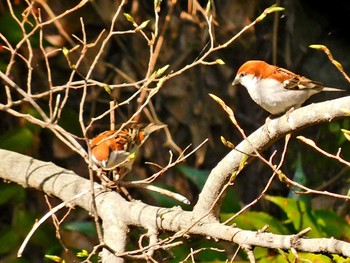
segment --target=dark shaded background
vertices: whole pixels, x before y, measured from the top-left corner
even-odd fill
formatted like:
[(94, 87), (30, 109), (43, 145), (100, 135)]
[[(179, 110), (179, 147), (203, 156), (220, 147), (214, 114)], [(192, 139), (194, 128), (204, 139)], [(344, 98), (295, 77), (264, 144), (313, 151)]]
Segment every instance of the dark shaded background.
[[(272, 64), (275, 59), (278, 65), (284, 67), (330, 86), (349, 90), (349, 85), (322, 52), (307, 48), (312, 44), (322, 44), (328, 47), (347, 72), (350, 68), (348, 54), (350, 43), (347, 19), (350, 9), (350, 4), (346, 1), (327, 2), (321, 1), (291, 1), (278, 1), (287, 10), (269, 16), (227, 48), (211, 55), (212, 60), (220, 58), (226, 62), (225, 66), (196, 66), (168, 82), (152, 101), (159, 120), (168, 125), (173, 139), (182, 150), (191, 143), (194, 147), (209, 137), (209, 142), (179, 168), (172, 169), (162, 176), (158, 183), (171, 188), (188, 197), (195, 202), (207, 172), (215, 166), (229, 150), (220, 142), (220, 135), (236, 144), (243, 139), (222, 110), (207, 94), (212, 93), (220, 97), (233, 108), (242, 127), (248, 135), (263, 124), (268, 114), (254, 104), (243, 87), (232, 87), (231, 83), (238, 68), (245, 60), (262, 59)], [(299, 134), (312, 138), (327, 151), (335, 153), (339, 147), (343, 148), (344, 159), (349, 158), (349, 145), (341, 135), (340, 128), (349, 129), (349, 120), (341, 120), (336, 122), (309, 128), (293, 135), (283, 169), (286, 174), (293, 177), (299, 155), (306, 179), (305, 184), (314, 189), (330, 180), (343, 169), (339, 164), (320, 155), (294, 138)], [(87, 165), (80, 157), (71, 152), (48, 131), (34, 126), (0, 111), (0, 147), (21, 152), (42, 160), (51, 161), (87, 177)], [(191, 9), (187, 1), (177, 1), (155, 69), (170, 64), (169, 72), (177, 70), (193, 62), (208, 48), (208, 34), (204, 17)], [(1, 237), (11, 235), (11, 243), (0, 254), (6, 262), (13, 262), (14, 252), (34, 221), (48, 210), (41, 193), (2, 183), (0, 194), (4, 196), (1, 204), (0, 223), (0, 245), (9, 240)], [(91, 78), (110, 84), (127, 82), (118, 70), (122, 71), (135, 81), (143, 78), (148, 66), (148, 45), (140, 34), (115, 37), (108, 46)], [(215, 21), (215, 37), (217, 45), (223, 43), (252, 21), (274, 1), (221, 1), (213, 4), (213, 14)], [(80, 17), (84, 19), (88, 39), (92, 43), (102, 30), (109, 27), (110, 20), (116, 9), (114, 1), (100, 0), (91, 3), (61, 20), (67, 33), (81, 36)], [(234, 212), (242, 205), (257, 198), (271, 174), (271, 170), (256, 160), (242, 172), (228, 195), (233, 198), (223, 207), (229, 212)], [(166, 166), (170, 150), (177, 154), (176, 149), (169, 146), (164, 132), (158, 132), (152, 135), (144, 147), (129, 178), (145, 178), (158, 170), (153, 167), (144, 165), (145, 160)], [(76, 135), (82, 136), (77, 120), (81, 90), (72, 90), (60, 123), (65, 128)], [(85, 120), (97, 116), (108, 109), (111, 96), (99, 87), (92, 87), (85, 108)], [(152, 1), (129, 1), (123, 11), (132, 15), (138, 23), (150, 19), (151, 23), (145, 30), (149, 36), (154, 18)], [(58, 254), (60, 247), (55, 240), (52, 226), (48, 224), (48, 230), (43, 230), (45, 243), (39, 238), (30, 245), (33, 249), (26, 255), (30, 258), (42, 257), (42, 250)], [(6, 2), (2, 1), (0, 5), (0, 32), (14, 45), (21, 37), (9, 14)], [(54, 86), (65, 84), (71, 71), (62, 53), (50, 58)], [(39, 92), (48, 89), (46, 66), (39, 51), (35, 49), (34, 70), (32, 87)], [(318, 197), (311, 200), (314, 206), (336, 211), (343, 215), (348, 214), (348, 207), (342, 203), (325, 197)], [(72, 47), (73, 43), (61, 37), (54, 26), (47, 26), (45, 30), (47, 47)], [(132, 190), (132, 196), (148, 203), (171, 206), (179, 204), (145, 192)], [(18, 59), (10, 74), (18, 85), (25, 88), (27, 71), (23, 62)], [(348, 187), (348, 171), (343, 176), (323, 190), (346, 194)], [(116, 112), (117, 123), (127, 121), (138, 105), (134, 102)], [(47, 1), (48, 5), (58, 14), (75, 5), (78, 1)], [(270, 195), (287, 196), (291, 190), (276, 180), (269, 191)], [(132, 88), (113, 89), (112, 94), (116, 101), (121, 101), (129, 97), (136, 90)], [(252, 209), (265, 211), (277, 217), (281, 216), (279, 210), (263, 200)], [(78, 248), (89, 246), (97, 240), (85, 236), (71, 237), (71, 232), (65, 231), (65, 240), (88, 240), (83, 244), (78, 244)], [(109, 127), (109, 119), (105, 118), (92, 128), (90, 138)], [(85, 64), (78, 69), (81, 75), (85, 75), (95, 55), (95, 49), (90, 49)], [(90, 217), (78, 210), (67, 219), (74, 221), (89, 221)], [(127, 30), (133, 26), (121, 15), (116, 26), (118, 30)], [(8, 53), (2, 48), (0, 52), (0, 67), (3, 72), (9, 59)], [(321, 101), (336, 97), (340, 94), (319, 94), (306, 103)], [(264, 154), (267, 158), (276, 150), (280, 153), (284, 142), (277, 142)], [(168, 1), (163, 1), (160, 16), (162, 22), (169, 7)], [(27, 6), (23, 0), (13, 3), (19, 13)], [(30, 105), (22, 104), (17, 107), (23, 112), (31, 112)], [(39, 103), (45, 108), (49, 100), (43, 99)], [(5, 93), (0, 91), (0, 101), (4, 103)], [(141, 122), (148, 122), (147, 116), (141, 115)], [(277, 22), (278, 30), (274, 33), (273, 28)], [(199, 1), (204, 8), (207, 1)], [(201, 178), (193, 177), (195, 171)], [(71, 53), (72, 62), (77, 58)], [(25, 50), (21, 48), (20, 53), (25, 54)], [(60, 201), (51, 199), (54, 204)], [(277, 43), (274, 50), (273, 41)], [(17, 221), (21, 215), (24, 219)]]

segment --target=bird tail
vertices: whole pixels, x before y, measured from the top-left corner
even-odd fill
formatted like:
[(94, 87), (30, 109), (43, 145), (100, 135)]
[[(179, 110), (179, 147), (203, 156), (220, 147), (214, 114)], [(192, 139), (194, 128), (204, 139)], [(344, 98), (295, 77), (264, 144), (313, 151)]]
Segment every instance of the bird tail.
[(167, 126), (168, 125), (159, 125), (151, 123), (152, 124), (150, 124), (143, 129), (143, 131), (145, 134), (145, 136), (147, 136), (154, 132), (155, 131), (163, 128)]
[(163, 128), (167, 126), (168, 125), (161, 124), (163, 125), (159, 125), (151, 123), (152, 124), (150, 124), (141, 130), (142, 134), (142, 137), (140, 146), (143, 145), (143, 144), (147, 139), (152, 132), (153, 134), (153, 132)]
[(329, 87), (325, 87), (321, 90), (323, 91), (338, 92), (343, 92), (347, 90), (341, 89), (340, 89)]

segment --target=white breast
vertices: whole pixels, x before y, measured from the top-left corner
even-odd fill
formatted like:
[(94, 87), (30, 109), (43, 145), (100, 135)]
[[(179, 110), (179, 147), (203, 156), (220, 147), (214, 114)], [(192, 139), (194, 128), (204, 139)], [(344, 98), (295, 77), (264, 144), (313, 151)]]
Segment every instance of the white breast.
[(316, 91), (307, 89), (299, 90), (289, 90), (282, 87), (280, 82), (274, 79), (267, 79), (261, 80), (257, 78), (252, 75), (247, 75), (241, 78), (241, 84), (246, 87), (249, 94), (254, 101), (263, 108), (267, 111), (274, 115), (278, 115), (287, 111), (292, 107), (297, 108), (301, 106), (309, 97), (318, 92)]

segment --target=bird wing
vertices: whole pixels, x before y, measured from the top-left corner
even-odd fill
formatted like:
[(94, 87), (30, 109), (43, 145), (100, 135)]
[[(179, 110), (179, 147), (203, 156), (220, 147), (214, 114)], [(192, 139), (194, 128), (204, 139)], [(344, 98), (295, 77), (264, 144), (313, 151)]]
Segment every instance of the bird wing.
[[(115, 133), (115, 139), (117, 146), (117, 150), (119, 151), (124, 150), (128, 152), (133, 146), (134, 143), (133, 142), (135, 139), (134, 129), (124, 129), (120, 131)], [(137, 132), (136, 130), (135, 132)]]
[(298, 75), (286, 69), (282, 68), (275, 67), (275, 73), (279, 81), (280, 80), (285, 85), (284, 88), (287, 89), (291, 90), (312, 89), (322, 89), (323, 85), (321, 82), (314, 81), (307, 78), (303, 76)]

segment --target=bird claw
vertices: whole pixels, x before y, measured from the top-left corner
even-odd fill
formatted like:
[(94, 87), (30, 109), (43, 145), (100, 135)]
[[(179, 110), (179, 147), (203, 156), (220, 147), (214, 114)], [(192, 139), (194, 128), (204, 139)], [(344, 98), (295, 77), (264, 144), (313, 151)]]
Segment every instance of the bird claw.
[(98, 172), (97, 170), (96, 176), (100, 179), (101, 183), (101, 184), (105, 190), (111, 189), (114, 188), (119, 188), (118, 184), (119, 180), (120, 179), (119, 174), (116, 173), (116, 171), (113, 171), (112, 180), (108, 177), (110, 177), (110, 174), (105, 171), (101, 170), (99, 170)]
[(286, 115), (286, 119), (288, 124), (291, 128), (293, 131), (296, 128), (295, 123), (293, 120), (294, 119), (290, 117), (290, 115), (296, 108), (297, 107), (293, 107), (291, 108), (287, 111), (285, 115)]
[(265, 119), (265, 123), (263, 127), (263, 131), (267, 133), (270, 138), (271, 136), (270, 137), (271, 133), (269, 130), (269, 126), (272, 120), (275, 116), (271, 114), (272, 115), (270, 115)]
[(287, 123), (288, 122), (290, 115), (295, 109), (295, 107), (290, 108), (285, 114), (287, 119)]
[(265, 120), (265, 126), (267, 127), (271, 121), (273, 117), (273, 115), (269, 115)]

